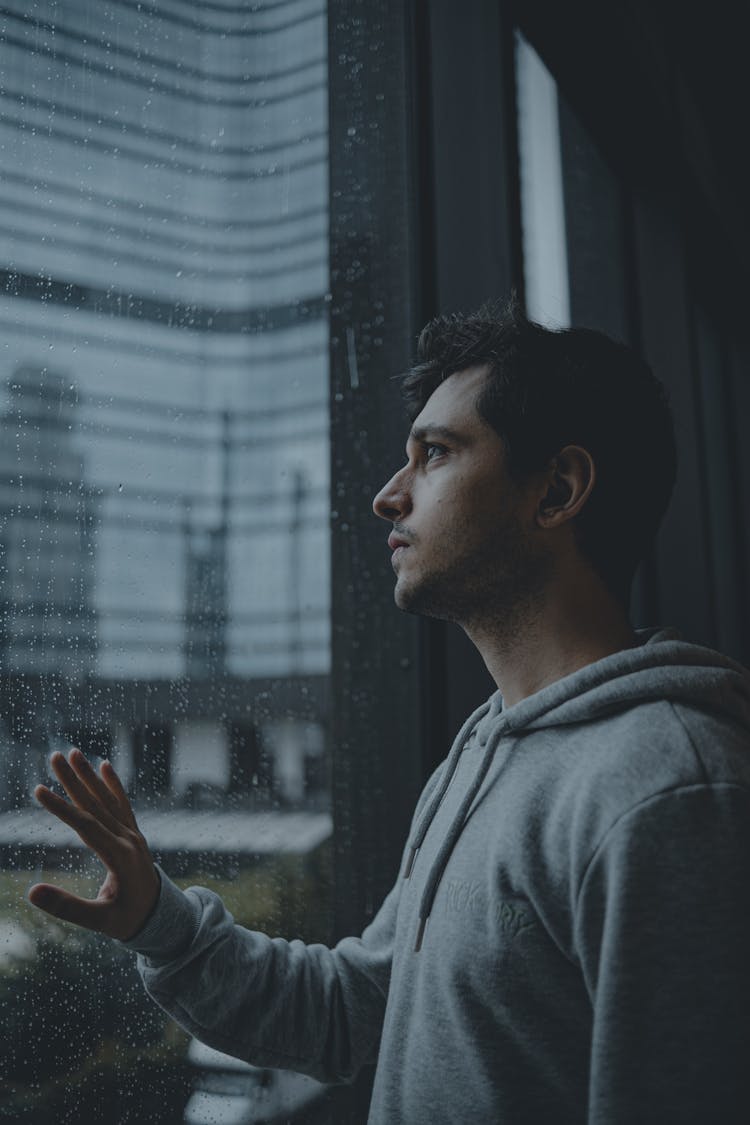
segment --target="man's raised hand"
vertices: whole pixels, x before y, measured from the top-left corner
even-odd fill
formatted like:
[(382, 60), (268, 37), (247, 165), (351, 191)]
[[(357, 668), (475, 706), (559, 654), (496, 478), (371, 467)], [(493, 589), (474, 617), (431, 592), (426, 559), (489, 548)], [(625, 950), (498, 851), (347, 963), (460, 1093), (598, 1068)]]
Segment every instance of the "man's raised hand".
[(35, 796), (41, 805), (75, 830), (81, 839), (100, 859), (108, 871), (95, 899), (84, 899), (49, 884), (36, 884), (29, 891), (28, 898), (33, 905), (56, 917), (124, 941), (138, 932), (155, 905), (160, 889), (159, 876), (145, 840), (139, 830), (130, 804), (120, 780), (109, 762), (103, 762), (98, 775), (80, 750), (73, 749), (67, 758), (59, 752), (52, 755), (51, 766), (70, 800), (65, 800), (41, 784), (35, 790)]

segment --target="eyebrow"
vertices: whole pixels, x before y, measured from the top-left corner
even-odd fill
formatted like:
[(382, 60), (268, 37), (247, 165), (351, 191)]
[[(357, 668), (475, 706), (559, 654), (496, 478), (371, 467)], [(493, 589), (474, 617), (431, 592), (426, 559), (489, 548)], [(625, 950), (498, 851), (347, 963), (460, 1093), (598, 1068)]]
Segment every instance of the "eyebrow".
[(467, 444), (467, 439), (456, 431), (444, 425), (427, 423), (429, 424), (412, 428), (409, 434), (409, 439), (422, 444), (428, 437), (442, 438), (454, 444), (463, 446)]

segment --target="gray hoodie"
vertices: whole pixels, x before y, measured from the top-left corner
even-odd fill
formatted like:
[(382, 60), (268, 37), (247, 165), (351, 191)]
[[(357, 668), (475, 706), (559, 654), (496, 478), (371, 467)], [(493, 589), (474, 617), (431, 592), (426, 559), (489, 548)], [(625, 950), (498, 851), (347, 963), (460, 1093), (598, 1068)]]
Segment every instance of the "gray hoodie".
[(746, 1125), (750, 1120), (750, 675), (742, 666), (710, 650), (681, 641), (675, 629), (639, 630), (637, 646), (596, 661), (504, 710), (498, 692), (469, 718), (419, 800), (400, 876), (370, 927), (332, 948), (276, 939), (236, 926), (216, 894), (198, 887), (181, 893), (163, 873), (160, 900), (142, 931), (130, 941), (149, 994), (196, 1038), (262, 1066), (296, 1069), (325, 1081), (347, 1081), (364, 1062), (377, 1060), (370, 1125), (584, 1125)]

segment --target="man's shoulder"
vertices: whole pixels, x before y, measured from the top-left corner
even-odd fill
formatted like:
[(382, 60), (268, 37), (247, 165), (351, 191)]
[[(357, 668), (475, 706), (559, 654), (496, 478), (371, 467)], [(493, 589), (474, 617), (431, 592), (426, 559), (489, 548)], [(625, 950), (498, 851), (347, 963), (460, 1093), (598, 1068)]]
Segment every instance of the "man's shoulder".
[(734, 781), (750, 784), (750, 729), (734, 715), (723, 711), (719, 706), (708, 708), (704, 702), (654, 698), (625, 708), (620, 713), (611, 715), (602, 725), (602, 744), (597, 767), (608, 775), (628, 780), (638, 792), (645, 786), (655, 791), (691, 784)]
[(582, 845), (602, 838), (616, 821), (655, 797), (696, 787), (735, 785), (750, 790), (750, 736), (746, 728), (725, 714), (666, 699), (644, 701), (590, 724), (559, 730), (559, 758), (554, 806), (554, 824), (547, 823), (547, 830), (570, 839), (571, 834), (578, 836)]

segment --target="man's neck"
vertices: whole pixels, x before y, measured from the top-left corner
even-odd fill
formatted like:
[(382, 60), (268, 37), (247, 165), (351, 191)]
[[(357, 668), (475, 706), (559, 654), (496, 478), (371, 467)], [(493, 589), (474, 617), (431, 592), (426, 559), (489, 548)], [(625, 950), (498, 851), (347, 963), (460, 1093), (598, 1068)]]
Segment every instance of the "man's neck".
[(582, 587), (550, 590), (542, 601), (529, 610), (518, 614), (513, 624), (491, 619), (464, 629), (477, 648), (502, 695), (505, 708), (510, 707), (551, 683), (613, 653), (634, 646), (636, 637), (625, 610), (597, 580)]

